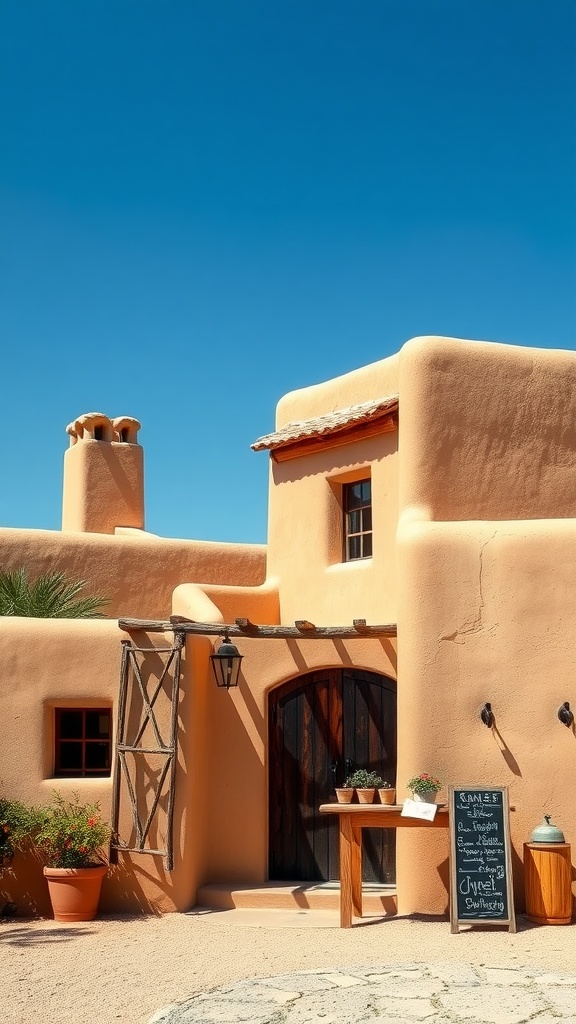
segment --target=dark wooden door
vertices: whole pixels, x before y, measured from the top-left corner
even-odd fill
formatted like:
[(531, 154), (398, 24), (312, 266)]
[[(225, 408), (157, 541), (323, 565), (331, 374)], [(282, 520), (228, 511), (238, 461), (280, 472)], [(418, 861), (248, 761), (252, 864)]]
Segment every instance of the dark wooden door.
[[(318, 805), (335, 800), (334, 790), (353, 769), (364, 767), (374, 770), (394, 785), (396, 776), (396, 684), (386, 677), (359, 670), (332, 669), (305, 675), (290, 681), (271, 693), (269, 700), (269, 783), (270, 801), (269, 878), (274, 879), (319, 881), (338, 878), (338, 841), (336, 820), (318, 813)], [(393, 883), (395, 879), (395, 830), (364, 830), (363, 877), (365, 881)]]

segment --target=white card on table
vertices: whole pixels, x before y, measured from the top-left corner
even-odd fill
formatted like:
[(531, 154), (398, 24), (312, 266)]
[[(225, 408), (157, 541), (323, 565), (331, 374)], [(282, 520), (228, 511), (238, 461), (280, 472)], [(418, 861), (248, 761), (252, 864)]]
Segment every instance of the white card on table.
[(437, 809), (437, 805), (433, 803), (420, 802), (412, 800), (408, 798), (404, 801), (401, 813), (401, 816), (405, 816), (423, 819), (429, 821), (433, 821), (435, 817)]

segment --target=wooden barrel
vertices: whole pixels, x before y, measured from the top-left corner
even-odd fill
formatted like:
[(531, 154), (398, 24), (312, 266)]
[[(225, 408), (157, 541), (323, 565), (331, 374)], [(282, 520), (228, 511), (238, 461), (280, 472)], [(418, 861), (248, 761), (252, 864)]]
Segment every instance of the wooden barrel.
[(544, 843), (524, 843), (524, 875), (526, 914), (529, 919), (536, 923), (554, 925), (567, 925), (571, 923), (573, 906), (571, 868), (571, 848), (569, 844), (563, 843), (548, 844)]

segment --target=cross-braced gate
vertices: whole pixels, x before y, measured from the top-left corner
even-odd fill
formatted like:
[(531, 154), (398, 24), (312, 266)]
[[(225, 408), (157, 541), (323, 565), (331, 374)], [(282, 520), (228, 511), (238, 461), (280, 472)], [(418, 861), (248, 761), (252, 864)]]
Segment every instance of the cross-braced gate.
[[(173, 828), (177, 751), (178, 707), (179, 684), (182, 652), (186, 634), (175, 631), (173, 646), (162, 648), (139, 648), (129, 640), (122, 640), (122, 659), (118, 711), (116, 757), (112, 807), (113, 840), (111, 845), (112, 857), (116, 862), (118, 851), (160, 855), (165, 857), (167, 871), (173, 870)], [(121, 795), (127, 793), (132, 815), (132, 834), (125, 842), (119, 835)], [(149, 837), (157, 834), (160, 809), (165, 811), (165, 848), (152, 848)]]

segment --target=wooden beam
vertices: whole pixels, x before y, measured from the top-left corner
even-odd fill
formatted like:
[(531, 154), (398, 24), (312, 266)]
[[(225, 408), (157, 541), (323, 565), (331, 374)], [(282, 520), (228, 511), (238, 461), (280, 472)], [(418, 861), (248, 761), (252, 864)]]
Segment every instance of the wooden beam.
[(235, 619), (235, 622), (238, 627), (243, 633), (252, 634), (258, 630), (258, 626), (251, 622), (248, 618), (244, 618), (240, 617)]
[(242, 627), (236, 624), (214, 623), (206, 623), (175, 616), (168, 620), (143, 620), (123, 618), (118, 620), (119, 628), (126, 631), (161, 632), (172, 631), (189, 635), (222, 636), (226, 633), (231, 637), (279, 639), (354, 639), (364, 635), (374, 637), (382, 636), (395, 637), (397, 633), (396, 623), (366, 626), (361, 632), (354, 626), (315, 626), (310, 622), (312, 628), (302, 631), (296, 626), (272, 625), (257, 625), (250, 623), (249, 632), (246, 624), (249, 620), (241, 619)]
[(304, 633), (315, 630), (315, 625), (307, 620), (295, 620), (295, 627), (300, 631)]

